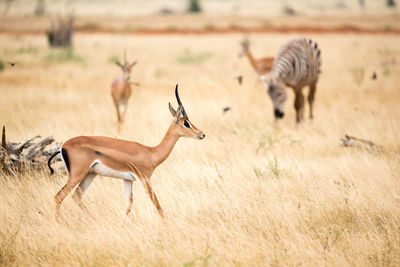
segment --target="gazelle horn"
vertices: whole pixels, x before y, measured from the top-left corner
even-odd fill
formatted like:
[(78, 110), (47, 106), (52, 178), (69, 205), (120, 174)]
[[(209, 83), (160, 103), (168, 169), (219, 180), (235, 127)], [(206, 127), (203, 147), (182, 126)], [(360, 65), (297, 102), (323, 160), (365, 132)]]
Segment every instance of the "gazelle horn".
[(175, 89), (175, 93), (176, 97), (179, 107), (181, 107), (181, 111), (182, 111), (183, 118), (188, 118), (187, 114), (183, 106), (179, 96), (178, 89), (178, 84), (177, 84)]

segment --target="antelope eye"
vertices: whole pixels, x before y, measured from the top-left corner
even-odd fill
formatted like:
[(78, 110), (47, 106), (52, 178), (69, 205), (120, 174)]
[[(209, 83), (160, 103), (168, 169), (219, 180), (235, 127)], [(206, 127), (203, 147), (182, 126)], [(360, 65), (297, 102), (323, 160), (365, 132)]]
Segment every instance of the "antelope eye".
[(187, 128), (190, 128), (190, 125), (186, 119), (184, 122), (184, 126)]

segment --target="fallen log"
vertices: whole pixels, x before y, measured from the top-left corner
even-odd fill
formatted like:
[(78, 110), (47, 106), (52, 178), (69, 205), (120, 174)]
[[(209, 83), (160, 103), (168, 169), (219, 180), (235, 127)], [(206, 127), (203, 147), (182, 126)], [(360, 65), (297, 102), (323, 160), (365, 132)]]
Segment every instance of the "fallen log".
[(60, 148), (62, 142), (55, 142), (54, 138), (51, 136), (35, 142), (36, 139), (41, 138), (39, 135), (31, 138), (29, 138), (21, 143), (16, 143), (7, 141), (5, 130), (5, 126), (3, 125), (0, 152), (0, 171), (14, 176), (25, 171), (42, 169), (46, 166), (48, 158)]
[(341, 138), (342, 145), (346, 147), (356, 147), (365, 149), (369, 151), (372, 151), (381, 152), (384, 150), (382, 146), (374, 143), (371, 141), (359, 138), (352, 136), (346, 134), (344, 138)]

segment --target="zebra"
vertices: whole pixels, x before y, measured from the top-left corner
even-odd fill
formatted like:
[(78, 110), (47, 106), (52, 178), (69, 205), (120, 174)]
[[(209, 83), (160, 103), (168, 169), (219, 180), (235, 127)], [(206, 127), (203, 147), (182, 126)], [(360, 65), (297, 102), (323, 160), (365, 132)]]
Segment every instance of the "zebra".
[(284, 104), (287, 98), (285, 86), (291, 87), (295, 94), (294, 106), (296, 111), (296, 123), (300, 123), (304, 118), (304, 97), (302, 93), (302, 88), (309, 85), (309, 89), (308, 101), (310, 109), (309, 117), (313, 120), (313, 112), (312, 105), (313, 105), (317, 82), (320, 74), (321, 56), (321, 52), (316, 42), (307, 38), (297, 38), (290, 41), (283, 46), (275, 59), (270, 73), (270, 77), (268, 83), (268, 93), (273, 103), (275, 121), (284, 117)]

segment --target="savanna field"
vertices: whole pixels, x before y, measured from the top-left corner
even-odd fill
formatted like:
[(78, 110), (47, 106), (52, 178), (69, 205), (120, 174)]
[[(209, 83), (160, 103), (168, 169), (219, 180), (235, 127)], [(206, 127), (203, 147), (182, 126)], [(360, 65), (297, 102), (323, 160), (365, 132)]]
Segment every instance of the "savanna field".
[[(20, 142), (34, 135), (46, 136), (53, 135), (58, 142), (80, 135), (101, 135), (132, 140), (152, 146), (160, 142), (172, 120), (168, 107), (168, 102), (177, 107), (173, 89), (178, 82), (181, 98), (192, 123), (206, 134), (205, 140), (181, 138), (167, 160), (157, 168), (150, 181), (164, 210), (165, 218), (160, 218), (141, 182), (134, 182), (132, 212), (124, 218), (125, 204), (123, 184), (120, 180), (97, 176), (82, 199), (92, 214), (87, 214), (77, 206), (69, 195), (61, 205), (61, 218), (58, 223), (54, 216), (54, 196), (67, 181), (67, 174), (61, 161), (53, 164), (57, 173), (51, 177), (47, 168), (40, 171), (28, 171), (16, 177), (0, 173), (0, 266), (57, 266), (61, 265), (104, 266), (344, 266), (400, 266), (400, 34), (370, 34), (250, 33), (252, 53), (257, 57), (276, 55), (282, 45), (293, 37), (306, 36), (316, 41), (322, 52), (322, 71), (318, 85), (314, 107), (314, 120), (310, 121), (306, 107), (306, 121), (296, 127), (292, 90), (288, 92), (284, 119), (275, 124), (272, 104), (266, 92), (267, 86), (259, 81), (247, 58), (238, 58), (242, 33), (194, 35), (172, 34), (75, 33), (73, 50), (50, 49), (44, 34), (19, 34), (7, 32), (0, 34), (0, 57), (19, 61), (13, 68), (7, 65), (0, 75), (0, 123), (7, 126), (7, 139)], [(133, 87), (124, 126), (118, 133), (115, 111), (110, 94), (111, 80), (122, 72), (113, 62), (121, 58), (125, 48), (129, 59), (139, 61), (132, 71), (131, 80), (141, 84)], [(384, 147), (382, 151), (340, 146), (340, 139), (346, 134), (370, 140)], [(240, 86), (235, 77), (243, 75), (243, 82)], [(228, 106), (232, 109), (225, 113), (221, 110)], [(377, 79), (370, 78), (375, 71)]]

